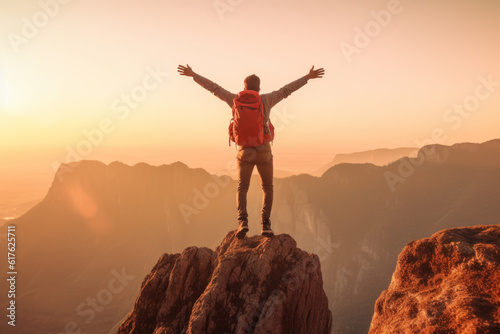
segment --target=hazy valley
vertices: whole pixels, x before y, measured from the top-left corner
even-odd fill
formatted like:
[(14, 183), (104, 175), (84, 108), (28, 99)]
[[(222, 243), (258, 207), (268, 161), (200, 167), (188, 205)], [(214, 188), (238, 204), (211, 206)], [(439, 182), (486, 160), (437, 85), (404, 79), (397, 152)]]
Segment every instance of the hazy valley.
[[(235, 193), (237, 182), (227, 177), (217, 177), (201, 169), (192, 169), (181, 163), (156, 167), (145, 164), (130, 166), (117, 162), (106, 165), (96, 160), (61, 165), (44, 200), (21, 217), (11, 222), (17, 224), (18, 242), (19, 287), (22, 294), (18, 296), (19, 314), (28, 314), (18, 328), (27, 331), (41, 329), (47, 333), (62, 333), (68, 324), (81, 329), (83, 333), (105, 333), (121, 322), (132, 308), (142, 280), (163, 253), (177, 253), (190, 246), (215, 248), (229, 231), (236, 227)], [(389, 283), (396, 264), (397, 256), (409, 241), (426, 237), (444, 228), (484, 224), (498, 224), (500, 220), (500, 139), (481, 144), (435, 145), (422, 148), (418, 157), (401, 159), (386, 166), (376, 166), (372, 164), (339, 164), (329, 169), (320, 177), (303, 174), (276, 180), (273, 225), (276, 232), (291, 234), (301, 249), (318, 254), (322, 268), (324, 287), (333, 316), (333, 333), (359, 333), (368, 331), (376, 300)], [(250, 235), (258, 233), (261, 192), (258, 178), (254, 178), (249, 194)]]

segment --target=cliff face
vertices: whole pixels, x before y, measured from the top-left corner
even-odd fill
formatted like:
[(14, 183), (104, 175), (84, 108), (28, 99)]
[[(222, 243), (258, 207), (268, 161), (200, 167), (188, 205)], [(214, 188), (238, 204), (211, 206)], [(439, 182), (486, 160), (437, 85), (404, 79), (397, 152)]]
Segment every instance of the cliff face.
[(324, 291), (319, 259), (316, 255), (309, 254), (297, 248), (294, 239), (287, 235), (278, 235), (272, 238), (257, 236), (250, 237), (240, 240), (234, 237), (234, 232), (229, 232), (215, 252), (207, 248), (189, 247), (180, 254), (170, 255), (164, 254), (149, 274), (144, 278), (139, 296), (132, 311), (120, 327), (118, 334), (132, 334), (153, 333), (157, 334), (182, 333), (330, 333), (332, 324), (332, 315), (328, 308), (328, 302)]
[(399, 257), (397, 267), (388, 290), (382, 292), (376, 303), (369, 334), (389, 333), (500, 333), (500, 249), (500, 225), (448, 229), (434, 234), (431, 238), (410, 242), (403, 250)]

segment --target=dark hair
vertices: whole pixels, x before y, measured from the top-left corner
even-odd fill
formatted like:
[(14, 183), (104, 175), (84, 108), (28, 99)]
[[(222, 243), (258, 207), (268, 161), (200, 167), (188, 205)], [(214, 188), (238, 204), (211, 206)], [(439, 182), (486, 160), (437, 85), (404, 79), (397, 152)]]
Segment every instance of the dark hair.
[(245, 78), (244, 83), (245, 89), (247, 90), (251, 90), (259, 92), (260, 88), (260, 78), (254, 74), (251, 75)]

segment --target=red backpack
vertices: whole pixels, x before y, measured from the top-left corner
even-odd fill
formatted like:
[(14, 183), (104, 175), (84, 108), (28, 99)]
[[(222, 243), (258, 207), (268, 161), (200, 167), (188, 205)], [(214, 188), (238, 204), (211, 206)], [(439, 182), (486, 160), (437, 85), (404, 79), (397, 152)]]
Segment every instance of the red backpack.
[(231, 141), (242, 147), (252, 147), (259, 146), (266, 142), (271, 142), (274, 138), (274, 127), (269, 120), (269, 125), (264, 124), (264, 111), (260, 96), (257, 91), (249, 90), (244, 90), (239, 93), (233, 101), (232, 113), (233, 117), (230, 122), (229, 129), (229, 146)]

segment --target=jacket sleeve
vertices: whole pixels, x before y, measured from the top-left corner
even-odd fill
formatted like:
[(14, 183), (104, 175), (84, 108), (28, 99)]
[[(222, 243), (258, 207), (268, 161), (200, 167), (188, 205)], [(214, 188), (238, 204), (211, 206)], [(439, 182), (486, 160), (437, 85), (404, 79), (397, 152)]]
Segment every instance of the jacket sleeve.
[(286, 85), (280, 89), (267, 94), (266, 99), (269, 104), (269, 108), (271, 108), (278, 103), (283, 99), (287, 97), (300, 88), (304, 86), (307, 82), (306, 76), (305, 76)]
[(232, 109), (233, 103), (233, 101), (236, 96), (236, 94), (234, 94), (226, 90), (220, 86), (208, 79), (201, 76), (202, 75), (195, 74), (193, 78), (195, 82), (196, 82), (204, 88), (206, 89), (223, 101), (226, 102)]

